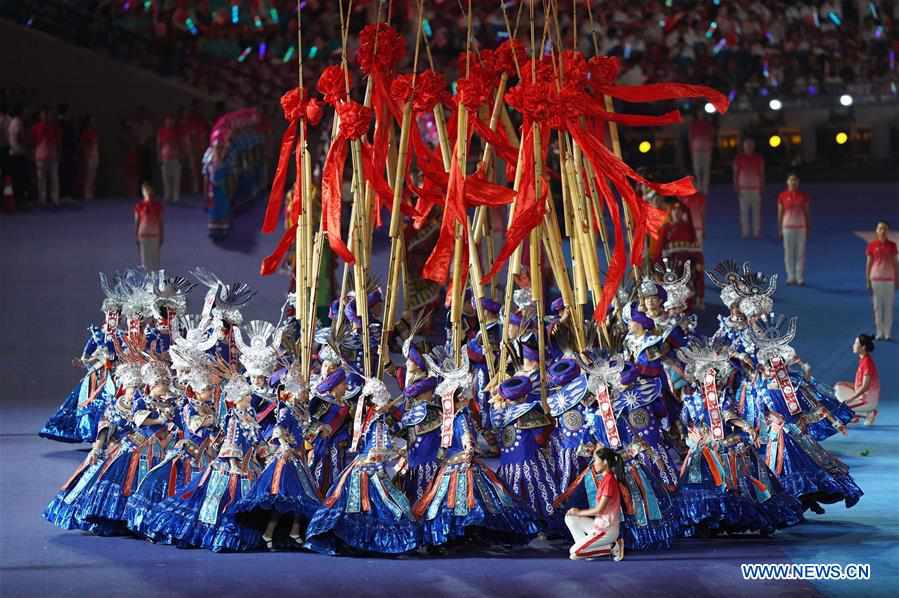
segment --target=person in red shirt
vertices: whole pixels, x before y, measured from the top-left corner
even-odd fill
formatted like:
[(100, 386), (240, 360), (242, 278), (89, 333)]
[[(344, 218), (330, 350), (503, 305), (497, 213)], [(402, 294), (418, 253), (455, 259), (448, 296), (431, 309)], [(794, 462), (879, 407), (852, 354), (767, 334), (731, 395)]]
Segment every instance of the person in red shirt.
[(650, 246), (650, 257), (653, 262), (659, 262), (664, 258), (669, 258), (673, 265), (679, 270), (683, 268), (686, 261), (690, 260), (692, 269), (691, 280), (693, 295), (690, 300), (691, 307), (698, 309), (704, 309), (704, 254), (693, 224), (691, 211), (680, 200), (673, 200), (669, 208), (667, 218), (659, 230), (657, 239), (653, 239)]
[(93, 116), (86, 116), (84, 122), (80, 136), (80, 148), (83, 173), (83, 193), (86, 200), (94, 199), (96, 188), (96, 177), (99, 161), (99, 150), (98, 135)]
[(714, 126), (701, 110), (698, 110), (696, 116), (689, 126), (688, 135), (694, 175), (697, 183), (697, 189), (703, 194), (707, 194), (710, 180), (710, 169), (715, 133)]
[(50, 114), (47, 107), (42, 107), (39, 116), (39, 121), (32, 127), (32, 138), (35, 148), (35, 158), (38, 189), (38, 201), (40, 206), (46, 206), (49, 192), (50, 199), (54, 206), (60, 206), (59, 189), (59, 154), (60, 133), (56, 124), (50, 120)]
[(153, 271), (160, 269), (160, 250), (164, 240), (163, 205), (154, 198), (154, 191), (150, 183), (145, 181), (142, 185), (142, 200), (135, 205), (135, 210), (136, 240), (141, 261), (145, 270)]
[(764, 186), (765, 176), (764, 162), (761, 156), (755, 153), (755, 141), (748, 138), (743, 141), (743, 152), (736, 157), (733, 164), (733, 173), (734, 187), (738, 195), (740, 210), (741, 233), (743, 238), (748, 238), (750, 234), (757, 239), (761, 236), (761, 194)]
[(165, 117), (163, 125), (159, 130), (157, 136), (157, 146), (158, 156), (161, 166), (163, 185), (163, 198), (165, 202), (176, 204), (180, 201), (182, 141), (181, 133), (172, 115)]
[(877, 417), (880, 389), (879, 375), (874, 361), (871, 355), (875, 348), (873, 336), (861, 334), (855, 338), (852, 348), (853, 352), (859, 356), (859, 361), (855, 376), (854, 383), (846, 382), (837, 382), (834, 386), (835, 393), (838, 399), (852, 408), (857, 416), (852, 421), (859, 421), (863, 416), (865, 425), (872, 425)]
[(788, 285), (797, 284), (804, 287), (805, 248), (810, 226), (809, 199), (807, 195), (799, 190), (799, 177), (791, 172), (787, 179), (787, 190), (781, 192), (778, 198), (778, 212), (779, 234), (783, 241), (784, 249), (784, 259)]
[(591, 479), (602, 476), (595, 486), (595, 494), (588, 497), (590, 508), (586, 509), (570, 508), (565, 515), (565, 522), (575, 542), (570, 549), (570, 559), (580, 560), (612, 555), (615, 561), (623, 559), (623, 543), (619, 537), (621, 497), (618, 481), (613, 469), (621, 470), (621, 459), (612, 449), (600, 447), (594, 451), (591, 467)]
[(879, 220), (876, 226), (875, 233), (876, 238), (866, 247), (866, 276), (867, 288), (872, 294), (876, 335), (877, 340), (892, 340), (892, 333), (893, 315), (895, 300), (895, 290), (899, 284), (899, 276), (897, 276), (897, 245), (889, 239), (889, 224), (884, 220)]

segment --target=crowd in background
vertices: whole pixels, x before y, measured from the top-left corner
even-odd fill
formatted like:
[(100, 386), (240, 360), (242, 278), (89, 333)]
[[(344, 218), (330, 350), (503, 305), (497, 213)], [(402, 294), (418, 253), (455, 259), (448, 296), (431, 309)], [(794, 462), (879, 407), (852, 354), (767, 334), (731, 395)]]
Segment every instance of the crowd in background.
[[(209, 142), (210, 121), (203, 114), (197, 101), (170, 114), (158, 115), (145, 106), (140, 106), (120, 123), (118, 139), (101, 139), (93, 114), (73, 116), (67, 104), (59, 104), (55, 109), (48, 106), (29, 106), (8, 102), (0, 91), (0, 177), (5, 193), (14, 197), (11, 205), (7, 202), (6, 209), (38, 207), (60, 207), (78, 200), (91, 200), (97, 196), (97, 176), (103, 151), (125, 151), (124, 176), (128, 193), (136, 196), (143, 181), (161, 181), (162, 199), (169, 203), (179, 203), (182, 191), (198, 195), (202, 187), (201, 161)], [(220, 114), (224, 109), (220, 104), (217, 109)]]

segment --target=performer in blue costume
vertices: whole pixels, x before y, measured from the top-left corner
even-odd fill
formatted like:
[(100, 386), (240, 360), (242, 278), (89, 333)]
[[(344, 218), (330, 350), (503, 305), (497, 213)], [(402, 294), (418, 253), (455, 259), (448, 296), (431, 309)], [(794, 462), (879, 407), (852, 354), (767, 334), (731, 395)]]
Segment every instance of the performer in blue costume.
[[(661, 403), (662, 392), (660, 378), (639, 381), (627, 387), (621, 386), (620, 377), (624, 364), (622, 360), (596, 359), (589, 367), (588, 390), (596, 399), (596, 409), (588, 413), (588, 424), (598, 445), (617, 451), (623, 461), (623, 468), (618, 480), (624, 489), (623, 496), (622, 538), (629, 550), (654, 550), (670, 548), (679, 528), (679, 507), (676, 493), (677, 473), (670, 456), (673, 452), (666, 440), (664, 428), (664, 408)], [(557, 499), (556, 503), (582, 507), (589, 503), (591, 476), (586, 475), (591, 466), (585, 466)]]
[(350, 402), (361, 390), (360, 386), (349, 387), (346, 372), (343, 368), (338, 368), (326, 376), (316, 388), (316, 394), (309, 403), (310, 424), (307, 433), (307, 438), (312, 438), (313, 454), (311, 467), (319, 488), (329, 488), (338, 473), (345, 468), (350, 439), (351, 406)]
[(765, 535), (802, 521), (802, 507), (799, 501), (784, 492), (773, 473), (758, 456), (759, 439), (756, 430), (736, 415), (730, 394), (723, 383), (730, 373), (729, 352), (726, 346), (712, 341), (704, 342), (695, 341), (679, 351), (679, 356), (687, 365), (687, 373), (693, 385), (692, 391), (684, 394), (684, 407), (680, 415), (688, 431), (688, 451), (681, 469), (680, 501), (684, 526), (683, 534), (687, 536), (725, 531), (730, 532), (758, 531)]
[[(494, 395), (494, 426), (500, 430), (501, 445), (500, 462), (497, 473), (508, 489), (528, 505), (546, 527), (552, 531), (561, 530), (561, 514), (552, 504), (558, 492), (553, 467), (546, 450), (553, 427), (553, 420), (543, 411), (539, 391), (535, 393), (530, 379), (523, 375), (517, 375), (502, 382)], [(529, 361), (536, 361), (537, 355), (531, 348), (525, 348)]]
[[(132, 425), (125, 427), (130, 433), (119, 437), (119, 441), (96, 476), (84, 487), (76, 503), (76, 519), (89, 525), (90, 532), (100, 535), (118, 535), (127, 532), (125, 509), (129, 498), (138, 487), (144, 476), (163, 459), (167, 451), (178, 440), (173, 422), (176, 410), (175, 399), (170, 389), (169, 370), (163, 362), (152, 361), (143, 365), (141, 369), (141, 380), (150, 392), (137, 398), (133, 405)], [(101, 425), (101, 431), (107, 426)]]
[(251, 463), (255, 460), (258, 441), (259, 426), (251, 405), (251, 388), (241, 376), (234, 376), (223, 389), (225, 401), (234, 406), (229, 410), (222, 428), (222, 443), (215, 459), (199, 478), (159, 504), (149, 515), (146, 522), (146, 535), (153, 539), (186, 548), (202, 547), (215, 551), (242, 551), (254, 549), (261, 543), (259, 531), (238, 525), (233, 514), (227, 509), (238, 502), (249, 492)]
[(405, 491), (411, 503), (419, 500), (431, 483), (439, 468), (440, 432), (441, 417), (440, 408), (434, 396), (434, 391), (438, 384), (438, 378), (427, 376), (409, 384), (404, 389), (405, 404), (400, 419), (400, 426), (406, 436), (408, 470), (406, 474)]
[(594, 397), (587, 392), (587, 377), (574, 359), (561, 359), (548, 368), (548, 403), (551, 416), (556, 420), (550, 442), (553, 464), (559, 489), (567, 488), (571, 482), (586, 465), (590, 457), (580, 454), (581, 447), (592, 442), (592, 435), (587, 424), (587, 414)]
[(540, 531), (537, 522), (526, 505), (513, 496), (498, 477), (484, 462), (475, 458), (476, 444), (476, 432), (469, 408), (472, 380), (466, 363), (459, 368), (440, 369), (443, 380), (437, 389), (442, 409), (439, 439), (445, 450), (440, 468), (427, 491), (414, 506), (413, 512), (421, 521), (422, 543), (427, 546), (439, 546), (464, 539), (492, 540), (507, 543), (526, 543)]
[(798, 358), (790, 344), (796, 333), (796, 318), (790, 318), (788, 331), (781, 330), (785, 318), (781, 315), (771, 314), (759, 319), (751, 331), (758, 349), (757, 357), (761, 367), (761, 408), (767, 415), (763, 437), (764, 456), (768, 465), (789, 494), (799, 499), (804, 507), (822, 515), (824, 511), (819, 503), (833, 503), (844, 501), (847, 508), (855, 505), (863, 493), (849, 474), (848, 467), (827, 451), (809, 434), (802, 429), (809, 429), (803, 421), (807, 413), (817, 408), (799, 391), (786, 366)]
[(364, 397), (371, 403), (353, 440), (358, 443), (356, 457), (340, 474), (332, 485), (320, 510), (315, 514), (307, 529), (307, 536), (310, 540), (332, 536), (346, 546), (359, 551), (384, 554), (400, 554), (414, 550), (417, 546), (417, 527), (407, 497), (393, 482), (393, 463), (399, 457), (398, 448), (391, 436), (391, 419), (389, 394), (382, 381), (367, 378), (362, 391)]
[[(305, 445), (305, 427), (308, 415), (305, 411), (305, 398), (307, 391), (300, 381), (297, 370), (292, 368), (285, 377), (280, 395), (277, 422), (269, 441), (269, 449), (265, 467), (243, 499), (233, 505), (230, 510), (240, 525), (260, 530), (262, 539), (267, 549), (282, 548), (298, 549), (303, 547), (305, 528), (318, 509), (322, 507), (320, 491), (308, 466)], [(278, 533), (279, 525), (287, 534)]]
[[(145, 536), (154, 541), (165, 541), (151, 536), (145, 526), (152, 512), (164, 499), (177, 495), (178, 491), (191, 483), (197, 475), (203, 472), (214, 454), (212, 450), (212, 442), (218, 432), (214, 402), (214, 384), (212, 375), (204, 361), (207, 357), (201, 352), (199, 358), (191, 364), (191, 372), (183, 377), (188, 386), (188, 394), (182, 397), (182, 403), (175, 420), (180, 431), (160, 463), (148, 471), (133, 494), (128, 499), (125, 511), (126, 525), (131, 532), (139, 536)], [(171, 352), (173, 359), (178, 352), (177, 346)]]
[(270, 382), (273, 374), (279, 363), (278, 349), (281, 343), (282, 331), (269, 322), (254, 320), (245, 325), (246, 333), (249, 342), (244, 342), (244, 333), (240, 327), (234, 327), (235, 342), (239, 350), (239, 361), (244, 368), (244, 372), (250, 381), (253, 393), (252, 403), (260, 428), (259, 436), (260, 440), (266, 441), (270, 438), (277, 423), (278, 399)]
[(64, 485), (43, 513), (44, 518), (54, 525), (63, 529), (74, 529), (91, 530), (91, 523), (78, 518), (77, 513), (81, 496), (105, 470), (109, 469), (119, 456), (133, 448), (137, 444), (129, 439), (135, 432), (134, 407), (139, 397), (138, 389), (141, 385), (141, 364), (130, 362), (121, 364), (117, 367), (116, 376), (120, 385), (120, 391), (112, 402), (107, 406), (101, 427), (101, 431), (94, 443), (92, 450)]

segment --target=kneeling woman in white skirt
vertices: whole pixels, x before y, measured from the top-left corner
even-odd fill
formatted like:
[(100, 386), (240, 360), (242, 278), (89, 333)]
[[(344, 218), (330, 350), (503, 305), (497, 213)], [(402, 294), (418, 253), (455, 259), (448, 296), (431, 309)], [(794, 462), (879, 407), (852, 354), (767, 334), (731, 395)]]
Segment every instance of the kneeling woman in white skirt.
[(623, 478), (621, 457), (612, 450), (604, 447), (599, 447), (594, 451), (591, 467), (593, 475), (583, 475), (584, 482), (589, 505), (588, 509), (569, 509), (565, 517), (565, 522), (575, 542), (570, 549), (570, 559), (575, 560), (589, 559), (606, 556), (611, 556), (613, 560), (620, 561), (624, 555), (623, 541), (619, 536), (619, 528), (621, 513), (621, 494), (615, 472), (619, 472), (618, 477)]

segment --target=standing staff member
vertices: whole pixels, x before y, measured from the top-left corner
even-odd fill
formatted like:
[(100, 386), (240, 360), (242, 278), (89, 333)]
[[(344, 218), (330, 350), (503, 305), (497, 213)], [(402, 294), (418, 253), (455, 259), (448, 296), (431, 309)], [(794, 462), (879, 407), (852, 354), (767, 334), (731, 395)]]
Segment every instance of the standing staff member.
[(743, 238), (748, 238), (751, 233), (754, 239), (760, 238), (761, 230), (761, 194), (764, 186), (765, 176), (764, 160), (761, 156), (755, 153), (755, 141), (747, 137), (742, 143), (743, 152), (736, 157), (733, 164), (734, 186), (739, 198), (741, 233)]
[(697, 185), (697, 189), (704, 195), (708, 194), (711, 161), (714, 142), (715, 130), (714, 125), (701, 111), (697, 111), (697, 115), (689, 125), (688, 134), (693, 170)]
[(160, 269), (160, 251), (164, 236), (164, 229), (162, 216), (163, 208), (162, 204), (155, 199), (153, 189), (149, 182), (143, 182), (142, 187), (142, 201), (138, 202), (135, 207), (136, 239), (142, 265), (146, 271), (155, 271)]
[(876, 335), (876, 340), (892, 340), (892, 326), (895, 297), (895, 290), (899, 281), (897, 274), (897, 245), (888, 238), (889, 230), (889, 224), (884, 220), (879, 220), (875, 230), (876, 238), (868, 244), (866, 251), (866, 276), (867, 288), (872, 294)]
[(808, 196), (799, 190), (799, 177), (791, 172), (787, 179), (787, 190), (781, 192), (778, 198), (778, 210), (779, 236), (783, 239), (784, 251), (784, 259), (788, 285), (797, 284), (804, 287), (805, 248), (810, 226), (809, 201)]

